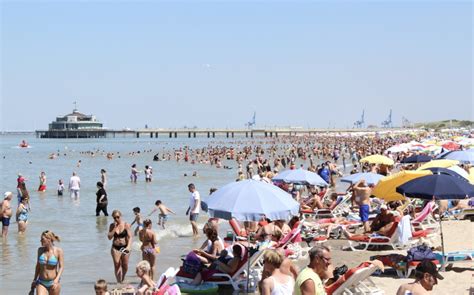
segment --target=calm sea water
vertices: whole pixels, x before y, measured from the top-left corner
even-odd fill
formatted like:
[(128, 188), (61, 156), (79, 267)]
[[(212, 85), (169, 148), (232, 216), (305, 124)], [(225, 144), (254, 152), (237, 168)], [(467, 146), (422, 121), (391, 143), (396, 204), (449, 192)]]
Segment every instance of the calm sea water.
[[(115, 282), (110, 251), (111, 242), (106, 236), (108, 226), (112, 221), (111, 217), (95, 217), (96, 182), (100, 180), (100, 169), (105, 168), (108, 173), (108, 183), (109, 215), (113, 209), (121, 210), (126, 221), (132, 222), (134, 217), (132, 207), (139, 206), (144, 214), (148, 214), (153, 207), (156, 200), (160, 199), (178, 214), (170, 217), (167, 230), (160, 230), (156, 224), (157, 216), (154, 216), (154, 229), (157, 233), (161, 250), (157, 260), (157, 272), (162, 273), (168, 266), (177, 266), (181, 265), (180, 256), (202, 243), (203, 237), (196, 242), (190, 237), (192, 232), (185, 214), (188, 205), (189, 193), (186, 186), (193, 181), (205, 201), (211, 187), (218, 187), (235, 180), (237, 172), (235, 162), (222, 163), (235, 168), (231, 170), (218, 169), (209, 165), (169, 161), (152, 162), (153, 154), (187, 145), (194, 147), (206, 146), (211, 142), (207, 139), (117, 139), (46, 139), (26, 138), (18, 136), (1, 136), (0, 141), (0, 190), (16, 192), (16, 183), (17, 173), (21, 172), (27, 179), (27, 184), (31, 197), (32, 211), (30, 215), (26, 235), (20, 237), (17, 232), (17, 225), (13, 217), (7, 241), (1, 241), (0, 280), (1, 294), (27, 294), (34, 273), (37, 249), (40, 245), (40, 233), (48, 228), (60, 236), (62, 241), (56, 245), (63, 248), (65, 255), (65, 270), (61, 280), (62, 286), (62, 294), (88, 294), (93, 292), (93, 285), (97, 279), (102, 278), (110, 282)], [(66, 185), (73, 171), (77, 172), (81, 179), (81, 195), (79, 203), (71, 200), (66, 192), (63, 197), (58, 197), (56, 191), (58, 180), (63, 179)], [(129, 183), (130, 168), (135, 162), (141, 171), (145, 165), (152, 165), (154, 172), (154, 181), (146, 184), (142, 173), (137, 184)], [(120, 153), (123, 157), (108, 161), (104, 156), (90, 157), (79, 153), (96, 149)], [(127, 280), (136, 281), (135, 266), (141, 259), (141, 253), (137, 250), (138, 244), (131, 255)], [(37, 193), (40, 171), (45, 171), (47, 176), (47, 192)], [(18, 148), (18, 143), (24, 138), (30, 143), (31, 148)], [(48, 159), (49, 153), (58, 152), (62, 155), (53, 160)], [(193, 171), (198, 171), (198, 177), (183, 177), (184, 173), (191, 175)], [(208, 218), (202, 213), (198, 223), (203, 224)], [(141, 155), (127, 156), (131, 151), (142, 151)], [(81, 167), (77, 167), (78, 160), (82, 161)], [(16, 209), (16, 197), (12, 202)], [(152, 149), (148, 154), (143, 151)]]

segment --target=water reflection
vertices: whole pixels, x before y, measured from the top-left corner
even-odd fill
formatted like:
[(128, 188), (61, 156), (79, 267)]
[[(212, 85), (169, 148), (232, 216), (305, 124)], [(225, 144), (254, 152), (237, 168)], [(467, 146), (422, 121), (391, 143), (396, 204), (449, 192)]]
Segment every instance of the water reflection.
[(107, 231), (107, 228), (108, 220), (106, 216), (100, 216), (96, 218), (96, 225), (97, 233), (99, 234), (103, 234), (105, 235)]

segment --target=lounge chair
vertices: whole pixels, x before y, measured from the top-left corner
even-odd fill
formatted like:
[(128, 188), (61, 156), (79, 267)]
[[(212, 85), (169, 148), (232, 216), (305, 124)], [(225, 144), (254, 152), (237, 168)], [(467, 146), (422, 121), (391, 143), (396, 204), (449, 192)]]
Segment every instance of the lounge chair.
[(427, 203), (423, 209), (411, 222), (415, 230), (427, 230), (438, 231), (439, 227), (439, 226), (438, 222), (434, 219), (433, 214), (433, 212), (438, 208), (437, 204), (433, 201), (431, 201)]
[(474, 218), (474, 209), (472, 206), (471, 208), (467, 208), (461, 209), (459, 213), (453, 215), (455, 219), (461, 220), (465, 219), (469, 219), (472, 221)]
[(325, 287), (327, 295), (352, 294), (385, 294), (369, 277), (376, 271), (383, 268), (379, 265), (383, 265), (379, 260), (377, 264), (376, 262), (377, 260), (370, 262), (365, 262), (361, 264), (357, 267), (350, 269), (335, 282), (329, 286)]
[(437, 258), (437, 260), (441, 261), (443, 268), (447, 266), (450, 267), (454, 264), (463, 263), (468, 263), (472, 269), (473, 265), (474, 267), (474, 250), (464, 250), (466, 251), (461, 251), (449, 252), (445, 253), (444, 258), (441, 252), (434, 252)]
[[(400, 242), (401, 238), (403, 235), (399, 227), (400, 219), (397, 219), (387, 233), (387, 235), (385, 236), (374, 234), (370, 234), (354, 235), (348, 238), (349, 246), (353, 251), (362, 251), (366, 250), (371, 246), (389, 246), (393, 249), (402, 249), (419, 244), (425, 242), (431, 232), (432, 231), (427, 230), (415, 231), (411, 231), (411, 227), (409, 226), (410, 232), (406, 233), (408, 240), (404, 242)], [(361, 248), (356, 248), (360, 246), (364, 246)]]
[(231, 227), (234, 233), (232, 238), (227, 238), (227, 236), (224, 240), (228, 242), (240, 241), (244, 241), (248, 239), (247, 231), (240, 226), (239, 222), (235, 219), (234, 218), (230, 220), (229, 219), (229, 224)]
[[(250, 257), (250, 276), (247, 271), (248, 267), (248, 257), (247, 252), (244, 256), (245, 258), (241, 260), (237, 269), (238, 270), (231, 274), (223, 273), (215, 273), (207, 282), (212, 282), (218, 285), (231, 285), (235, 291), (241, 289), (240, 287), (245, 286), (248, 280), (257, 281), (260, 279), (255, 277), (257, 272), (251, 270), (258, 264), (263, 265), (259, 262), (263, 257), (264, 250), (259, 250)], [(176, 276), (175, 280), (178, 282), (185, 282), (189, 283), (193, 281), (195, 276), (185, 272), (181, 267)]]
[(305, 210), (301, 210), (300, 212), (302, 216), (303, 219), (310, 218), (316, 219), (327, 218), (339, 217), (349, 211), (350, 205), (350, 200), (352, 195), (349, 193), (340, 193), (337, 195), (343, 195), (342, 199), (340, 201), (337, 205), (333, 210), (327, 209)]

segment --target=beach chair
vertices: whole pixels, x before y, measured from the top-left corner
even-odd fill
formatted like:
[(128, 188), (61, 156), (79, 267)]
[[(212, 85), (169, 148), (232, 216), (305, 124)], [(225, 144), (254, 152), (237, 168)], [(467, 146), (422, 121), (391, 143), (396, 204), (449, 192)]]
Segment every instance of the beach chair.
[[(241, 241), (245, 241), (248, 239), (247, 232), (246, 230), (242, 228), (237, 220), (233, 218), (234, 219), (229, 220), (229, 224), (231, 227), (234, 233), (232, 238), (229, 238), (227, 237), (223, 239), (228, 242)], [(230, 230), (229, 233), (231, 233)]]
[(412, 225), (415, 230), (428, 230), (437, 231), (439, 230), (439, 226), (438, 222), (434, 219), (433, 214), (433, 212), (438, 208), (437, 204), (433, 201), (429, 201), (425, 206), (421, 212), (411, 221)]
[(329, 286), (325, 287), (327, 295), (351, 294), (370, 294), (374, 295), (379, 294), (385, 294), (369, 277), (376, 271), (382, 268), (377, 265), (373, 262), (365, 262), (361, 264), (357, 267), (350, 269), (335, 282)]
[[(169, 293), (172, 294), (181, 294), (177, 286), (173, 286), (169, 284), (170, 280), (174, 278), (178, 272), (178, 269), (170, 267), (163, 273), (157, 281), (157, 286), (152, 292), (150, 288), (146, 294), (160, 295), (164, 295)], [(129, 285), (129, 286), (122, 288), (114, 289), (109, 293), (112, 295), (132, 295), (137, 294), (137, 290), (133, 286)]]
[[(260, 250), (256, 252), (249, 258), (246, 252), (245, 257), (239, 264), (237, 271), (231, 274), (223, 273), (217, 273), (212, 276), (207, 282), (211, 282), (220, 285), (228, 285), (232, 286), (234, 290), (238, 290), (242, 287), (246, 286), (248, 280), (255, 282), (259, 280), (256, 274), (262, 272), (251, 271), (258, 264), (263, 267), (263, 263), (261, 263), (265, 250)], [(175, 281), (179, 282), (183, 282), (190, 283), (194, 280), (194, 276), (185, 272), (181, 267), (176, 276)], [(247, 272), (248, 266), (248, 259), (250, 259), (250, 274)]]
[(345, 213), (350, 211), (350, 204), (351, 194), (349, 193), (341, 193), (343, 196), (341, 200), (333, 210), (327, 209), (305, 210), (301, 210), (300, 213), (303, 219), (311, 218), (315, 219), (330, 218), (343, 216)]
[(459, 213), (455, 214), (453, 214), (454, 218), (458, 220), (469, 219), (472, 221), (474, 218), (474, 208), (470, 207), (472, 208), (467, 208), (461, 209)]
[(463, 251), (459, 251), (449, 252), (445, 253), (444, 258), (441, 252), (434, 252), (437, 258), (437, 260), (441, 261), (442, 266), (443, 268), (447, 267), (451, 267), (455, 264), (460, 264), (465, 263), (469, 265), (471, 269), (472, 268), (474, 267), (474, 250), (467, 250)]
[[(432, 232), (429, 230), (412, 231), (410, 226), (409, 229), (411, 231), (405, 234), (409, 237), (407, 241), (403, 242), (400, 241), (403, 235), (399, 229), (400, 219), (397, 219), (387, 233), (387, 236), (378, 235), (371, 234), (353, 235), (352, 237), (348, 238), (349, 246), (353, 251), (362, 251), (366, 250), (371, 246), (389, 246), (393, 249), (403, 249), (420, 244), (426, 242), (429, 234)], [(363, 248), (356, 248), (361, 246)]]

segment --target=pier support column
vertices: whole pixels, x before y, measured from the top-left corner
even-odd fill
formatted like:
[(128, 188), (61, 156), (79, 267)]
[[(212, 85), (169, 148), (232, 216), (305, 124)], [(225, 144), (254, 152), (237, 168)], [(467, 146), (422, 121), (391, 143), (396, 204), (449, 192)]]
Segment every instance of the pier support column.
[(207, 138), (210, 138), (210, 132), (207, 132)]
[(153, 132), (150, 133), (150, 138), (153, 138)]
[(266, 139), (267, 136), (267, 132), (264, 132), (264, 136)]
[(212, 132), (212, 137), (215, 138), (215, 132)]
[(172, 138), (172, 132), (169, 133), (169, 138)]
[(251, 138), (253, 138), (253, 132), (250, 133)]
[(194, 132), (193, 135), (194, 138), (196, 138), (196, 132)]
[(229, 138), (229, 132), (226, 132), (226, 137)]
[(278, 137), (278, 132), (275, 132), (275, 137)]
[(191, 132), (188, 132), (188, 138), (191, 138)]
[(139, 132), (136, 133), (136, 138), (139, 138), (140, 136)]
[(155, 133), (155, 138), (158, 138), (158, 132)]
[(231, 135), (232, 138), (234, 138), (234, 132), (232, 132)]
[(270, 132), (270, 137), (273, 137), (273, 132)]
[(174, 132), (174, 137), (177, 138), (177, 132)]
[(245, 135), (247, 139), (248, 137), (248, 132), (245, 132)]

